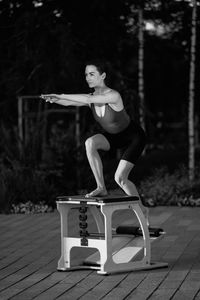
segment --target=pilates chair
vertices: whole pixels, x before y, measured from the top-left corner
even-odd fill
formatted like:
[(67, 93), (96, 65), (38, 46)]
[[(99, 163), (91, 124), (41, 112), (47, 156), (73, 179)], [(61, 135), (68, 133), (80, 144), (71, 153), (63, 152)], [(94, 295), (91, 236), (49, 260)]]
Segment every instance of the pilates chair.
[[(165, 232), (160, 228), (151, 228), (147, 226), (147, 223), (139, 203), (139, 198), (134, 196), (121, 196), (93, 197), (87, 198), (81, 196), (63, 196), (57, 197), (57, 208), (60, 214), (61, 224), (61, 256), (58, 262), (57, 271), (65, 271), (79, 269), (96, 269), (98, 274), (108, 274), (116, 272), (124, 272), (138, 270), (151, 269), (167, 267), (167, 263), (151, 261), (151, 243), (159, 240), (164, 236)], [(135, 214), (140, 226), (118, 226), (114, 231), (112, 228), (112, 217), (114, 212), (120, 210), (125, 210), (126, 208)], [(73, 265), (71, 259), (71, 252), (74, 247), (90, 249), (92, 248), (98, 250), (90, 255), (78, 265)], [(79, 213), (77, 222), (79, 223), (79, 237), (73, 237), (69, 236), (69, 214), (71, 209), (78, 209)], [(97, 232), (88, 232), (88, 211), (89, 210), (95, 221), (97, 226)]]

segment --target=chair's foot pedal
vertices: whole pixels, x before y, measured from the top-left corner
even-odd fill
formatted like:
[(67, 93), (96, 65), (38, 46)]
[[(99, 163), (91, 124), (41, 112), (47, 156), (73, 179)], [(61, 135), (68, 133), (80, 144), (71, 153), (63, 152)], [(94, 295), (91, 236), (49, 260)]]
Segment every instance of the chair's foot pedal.
[[(141, 228), (138, 226), (120, 226), (116, 228), (116, 233), (119, 234), (128, 234), (136, 236), (143, 236)], [(149, 231), (150, 238), (151, 237), (158, 237), (164, 233), (163, 229), (161, 228), (148, 227)]]

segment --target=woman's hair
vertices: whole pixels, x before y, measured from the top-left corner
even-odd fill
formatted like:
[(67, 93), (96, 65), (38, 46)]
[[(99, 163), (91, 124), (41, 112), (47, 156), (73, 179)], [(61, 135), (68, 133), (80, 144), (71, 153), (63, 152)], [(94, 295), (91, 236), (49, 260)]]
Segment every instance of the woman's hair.
[(98, 59), (92, 59), (86, 62), (86, 66), (91, 65), (95, 66), (99, 72), (101, 74), (105, 72), (106, 74), (108, 70), (108, 65), (104, 60)]

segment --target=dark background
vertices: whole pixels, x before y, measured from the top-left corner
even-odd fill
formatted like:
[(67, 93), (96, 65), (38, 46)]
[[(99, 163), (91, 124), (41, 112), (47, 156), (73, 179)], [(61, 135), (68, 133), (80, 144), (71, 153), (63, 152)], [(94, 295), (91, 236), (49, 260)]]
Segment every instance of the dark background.
[[(53, 0), (23, 1), (1, 0), (0, 5), (0, 105), (1, 135), (0, 149), (2, 172), (2, 199), (10, 198), (9, 203), (23, 201), (30, 195), (31, 201), (46, 200), (48, 193), (41, 188), (36, 193), (37, 180), (47, 186), (51, 198), (60, 193), (67, 193), (90, 188), (94, 183), (84, 154), (84, 141), (96, 128), (89, 111), (84, 108), (80, 109), (81, 134), (78, 149), (75, 134), (75, 119), (73, 111), (64, 113), (64, 107), (46, 106), (38, 98), (31, 99), (23, 98), (23, 129), (26, 133), (26, 139), (21, 140), (18, 134), (18, 100), (20, 96), (37, 96), (43, 93), (78, 93), (89, 92), (84, 79), (84, 64), (88, 59), (99, 57), (108, 61), (110, 65), (110, 85), (120, 92), (130, 113), (135, 119), (139, 121), (138, 110), (139, 105), (138, 88), (138, 10), (143, 8), (144, 18), (144, 74), (145, 120), (148, 142), (146, 153), (139, 163), (134, 175), (136, 182), (151, 173), (154, 167), (165, 165), (174, 170), (180, 162), (187, 163), (188, 141), (188, 121), (189, 77), (192, 9), (191, 2), (170, 0), (161, 1), (105, 0), (63, 1)], [(199, 2), (197, 2), (197, 30), (195, 92), (196, 146), (198, 151), (199, 117), (200, 47), (200, 39)], [(105, 170), (108, 178), (108, 185), (113, 188), (109, 178), (113, 176), (107, 170), (114, 170), (116, 162), (106, 156)], [(151, 31), (147, 27), (150, 22), (154, 27)], [(31, 193), (33, 176), (36, 181)], [(19, 186), (28, 184), (22, 192)], [(14, 195), (10, 195), (10, 184)], [(16, 185), (16, 178), (21, 179)], [(31, 185), (27, 178), (31, 178)]]

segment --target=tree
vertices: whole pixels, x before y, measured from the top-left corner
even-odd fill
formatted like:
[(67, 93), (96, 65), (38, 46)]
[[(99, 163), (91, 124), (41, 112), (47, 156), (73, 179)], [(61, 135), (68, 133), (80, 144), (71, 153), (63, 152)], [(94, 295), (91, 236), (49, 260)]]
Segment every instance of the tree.
[(190, 68), (189, 89), (189, 95), (188, 116), (188, 131), (189, 145), (189, 149), (188, 153), (189, 155), (188, 159), (189, 175), (189, 179), (192, 180), (194, 179), (195, 159), (195, 143), (194, 122), (194, 110), (195, 88), (195, 70), (196, 48), (196, 37), (197, 15), (197, 2), (198, 1), (194, 0), (192, 2), (193, 9), (192, 10), (191, 37), (191, 41), (190, 62)]
[(143, 8), (144, 7), (140, 6), (138, 12), (139, 33), (138, 34), (139, 45), (138, 50), (138, 83), (139, 103), (139, 110), (140, 122), (141, 126), (145, 129), (145, 105), (144, 86), (144, 34), (143, 30), (144, 25), (143, 18)]

